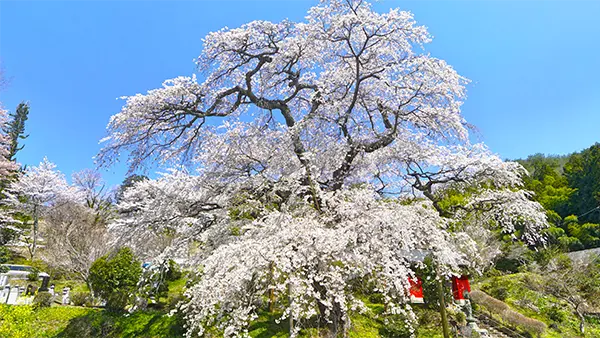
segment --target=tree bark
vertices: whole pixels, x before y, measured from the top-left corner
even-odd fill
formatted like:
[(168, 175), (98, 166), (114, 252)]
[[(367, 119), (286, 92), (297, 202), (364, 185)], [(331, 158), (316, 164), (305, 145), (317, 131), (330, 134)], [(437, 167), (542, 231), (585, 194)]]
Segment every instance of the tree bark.
[(29, 249), (30, 253), (30, 259), (33, 261), (37, 246), (37, 236), (39, 223), (39, 219), (37, 211), (37, 206), (34, 206), (33, 214), (33, 218), (34, 218), (32, 227), (33, 233), (32, 244)]
[[(348, 337), (347, 336), (347, 325), (346, 320), (344, 320), (343, 310), (338, 302), (333, 302), (329, 320), (326, 316), (327, 308), (323, 303), (319, 302), (317, 303), (321, 319), (320, 321), (322, 325), (327, 327), (329, 331), (329, 338), (336, 338), (341, 333), (344, 338)], [(326, 298), (326, 291), (324, 287), (318, 283), (315, 282), (313, 285), (315, 289), (319, 293), (321, 298), (324, 299)]]
[(444, 338), (450, 338), (446, 309), (443, 281), (440, 279), (438, 282), (438, 292), (439, 300), (440, 312), (442, 324), (442, 329)]
[(292, 286), (289, 282), (288, 285), (288, 299), (290, 308), (289, 321), (289, 327), (290, 337), (293, 338), (297, 336), (294, 327), (294, 321), (293, 314), (291, 310), (292, 302)]
[(578, 305), (575, 310), (580, 320), (579, 330), (582, 335), (585, 333), (585, 318), (583, 314), (579, 308), (579, 305)]
[[(274, 313), (275, 298), (274, 289), (272, 286), (269, 290), (269, 311), (270, 313)], [(272, 261), (270, 264), (270, 277), (271, 285), (274, 285), (274, 264)]]

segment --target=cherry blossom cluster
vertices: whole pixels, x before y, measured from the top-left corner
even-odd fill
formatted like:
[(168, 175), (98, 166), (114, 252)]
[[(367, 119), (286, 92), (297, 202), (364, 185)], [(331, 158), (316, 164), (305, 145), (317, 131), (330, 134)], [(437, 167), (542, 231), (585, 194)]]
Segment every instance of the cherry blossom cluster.
[[(327, 0), (310, 9), (304, 22), (253, 21), (238, 28), (226, 28), (206, 35), (202, 53), (196, 60), (199, 74), (165, 81), (163, 87), (125, 98), (123, 109), (111, 118), (98, 162), (108, 165), (127, 155), (131, 171), (157, 160), (173, 168), (156, 179), (138, 182), (126, 192), (118, 207), (120, 217), (111, 227), (118, 239), (133, 246), (140, 255), (160, 260), (172, 256), (200, 274), (197, 283), (186, 292), (191, 302), (183, 305), (190, 336), (217, 329), (232, 337), (247, 335), (247, 326), (257, 315), (268, 293), (277, 300), (284, 317), (301, 320), (319, 316), (335, 332), (341, 332), (349, 323), (349, 313), (364, 308), (350, 288), (357, 280), (372, 281), (373, 291), (382, 293), (390, 311), (411, 317), (405, 293), (417, 251), (432, 255), (442, 274), (456, 273), (460, 265), (480, 269), (499, 252), (487, 243), (494, 228), (511, 234), (523, 228), (521, 238), (530, 244), (543, 242), (540, 232), (547, 224), (543, 210), (522, 188), (523, 167), (516, 163), (503, 161), (483, 144), (470, 143), (468, 125), (460, 112), (469, 82), (446, 63), (423, 50), (431, 38), (425, 27), (417, 25), (411, 13), (395, 10), (378, 14), (366, 0)], [(448, 205), (449, 196), (460, 195), (462, 202)]]

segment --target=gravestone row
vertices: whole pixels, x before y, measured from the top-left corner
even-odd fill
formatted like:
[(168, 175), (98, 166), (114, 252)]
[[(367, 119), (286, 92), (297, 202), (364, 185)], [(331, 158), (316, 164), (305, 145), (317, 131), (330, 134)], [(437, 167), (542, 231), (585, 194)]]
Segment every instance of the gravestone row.
[[(32, 303), (34, 296), (36, 292), (35, 287), (29, 285), (27, 289), (22, 286), (15, 286), (5, 285), (3, 289), (0, 292), (0, 303), (12, 305), (27, 305)], [(62, 291), (62, 296), (60, 304), (64, 305), (68, 305), (70, 302), (70, 288), (66, 287)], [(51, 285), (48, 291), (52, 296), (53, 302), (58, 296), (54, 289), (54, 285)]]

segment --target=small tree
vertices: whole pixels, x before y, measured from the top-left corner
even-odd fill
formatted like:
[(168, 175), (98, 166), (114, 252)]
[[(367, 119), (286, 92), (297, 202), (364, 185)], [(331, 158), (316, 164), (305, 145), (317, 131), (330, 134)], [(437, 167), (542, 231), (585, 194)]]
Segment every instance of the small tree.
[(45, 255), (52, 266), (65, 269), (70, 272), (77, 274), (88, 286), (92, 291), (93, 289), (89, 280), (89, 274), (90, 268), (95, 261), (109, 251), (108, 236), (105, 223), (99, 221), (93, 209), (71, 202), (53, 208), (45, 217), (46, 227), (45, 236), (46, 242)]
[(597, 295), (600, 294), (600, 264), (597, 260), (584, 263), (571, 261), (567, 255), (560, 255), (549, 263), (543, 274), (546, 280), (541, 284), (545, 291), (566, 302), (580, 319), (580, 331), (583, 336), (585, 329), (585, 318), (584, 314), (586, 307), (600, 305), (600, 300)]
[(108, 308), (120, 310), (125, 308), (136, 288), (142, 273), (142, 269), (140, 261), (134, 256), (133, 251), (129, 248), (125, 247), (120, 249), (112, 255), (106, 255), (100, 258), (93, 263), (90, 269), (90, 274), (89, 278), (95, 294), (106, 300), (106, 305)]
[(29, 239), (27, 239), (30, 256), (33, 259), (37, 250), (39, 233), (39, 220), (50, 209), (65, 202), (79, 199), (80, 194), (79, 190), (69, 186), (63, 174), (59, 171), (55, 169), (56, 165), (44, 158), (39, 166), (28, 168), (25, 173), (18, 181), (11, 184), (7, 192), (9, 203), (18, 210), (21, 210), (32, 217), (33, 221)]
[(53, 266), (63, 268), (78, 275), (87, 283), (88, 287), (92, 290), (89, 280), (89, 270), (93, 262), (109, 251), (109, 237), (107, 231), (107, 226), (112, 216), (111, 193), (104, 184), (99, 173), (92, 170), (83, 170), (72, 175), (73, 185), (80, 191), (80, 200), (62, 204), (53, 208), (45, 215), (46, 229), (45, 235), (46, 241), (46, 248), (45, 252), (49, 259), (49, 263)]
[(8, 153), (6, 156), (7, 159), (14, 162), (15, 160), (16, 153), (24, 148), (24, 145), (19, 145), (19, 140), (23, 140), (30, 136), (25, 134), (25, 123), (28, 118), (29, 110), (29, 102), (22, 101), (17, 107), (14, 113), (9, 114), (10, 119), (4, 124), (3, 130), (10, 140), (10, 144)]

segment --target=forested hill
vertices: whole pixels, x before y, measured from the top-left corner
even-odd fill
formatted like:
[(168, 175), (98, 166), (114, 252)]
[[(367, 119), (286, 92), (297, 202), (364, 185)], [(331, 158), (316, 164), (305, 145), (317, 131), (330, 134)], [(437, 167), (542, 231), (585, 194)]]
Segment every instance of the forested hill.
[(529, 172), (530, 176), (525, 179), (526, 188), (535, 193), (534, 199), (540, 202), (548, 212), (549, 220), (553, 226), (548, 230), (552, 244), (561, 245), (563, 249), (571, 251), (589, 248), (600, 247), (600, 143), (596, 143), (585, 150), (568, 155), (549, 155), (537, 154), (518, 160)]

